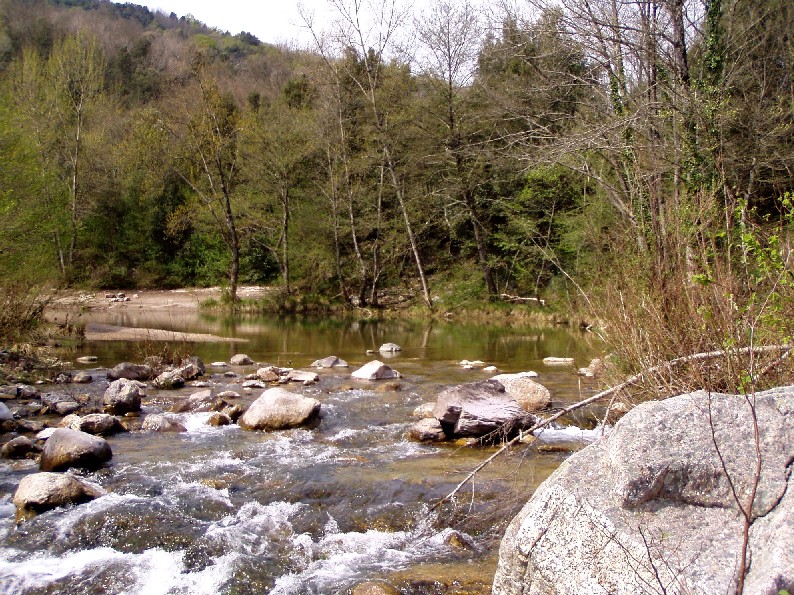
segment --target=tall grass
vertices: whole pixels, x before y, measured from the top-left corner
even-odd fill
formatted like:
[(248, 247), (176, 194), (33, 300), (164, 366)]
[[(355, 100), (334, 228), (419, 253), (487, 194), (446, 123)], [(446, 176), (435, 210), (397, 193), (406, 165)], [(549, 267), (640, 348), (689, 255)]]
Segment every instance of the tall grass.
[(33, 341), (36, 331), (40, 328), (43, 321), (43, 313), (48, 301), (42, 295), (41, 288), (17, 282), (0, 286), (0, 346), (9, 347), (15, 344)]

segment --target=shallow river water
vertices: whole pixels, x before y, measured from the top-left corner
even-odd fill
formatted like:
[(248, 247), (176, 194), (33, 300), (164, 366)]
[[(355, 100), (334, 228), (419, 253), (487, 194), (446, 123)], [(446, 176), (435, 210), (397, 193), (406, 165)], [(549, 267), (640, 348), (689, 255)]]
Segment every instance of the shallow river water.
[[(535, 370), (558, 407), (592, 394), (595, 386), (580, 379), (573, 368), (544, 367), (544, 356), (575, 357), (577, 366), (586, 366), (595, 349), (582, 334), (563, 328), (505, 328), (434, 323), (273, 320), (263, 318), (229, 319), (192, 313), (118, 314), (111, 312), (86, 314), (95, 323), (209, 333), (246, 339), (243, 343), (172, 344), (168, 348), (203, 358), (213, 388), (242, 392), (241, 404), (248, 404), (263, 391), (243, 391), (239, 383), (258, 366), (234, 368), (237, 378), (222, 376), (230, 368), (212, 367), (209, 362), (226, 361), (236, 353), (245, 353), (258, 362), (308, 369), (312, 361), (332, 354), (350, 362), (350, 369), (321, 370), (319, 384), (289, 388), (322, 401), (321, 420), (315, 428), (268, 433), (243, 431), (236, 425), (218, 428), (206, 424), (209, 413), (179, 414), (188, 431), (180, 434), (126, 433), (108, 438), (114, 453), (110, 466), (85, 476), (110, 493), (88, 504), (49, 511), (16, 527), (11, 497), (21, 477), (37, 470), (33, 462), (0, 462), (0, 593), (138, 593), (142, 594), (343, 593), (365, 580), (386, 580), (406, 593), (487, 593), (493, 575), (499, 537), (506, 524), (539, 483), (569, 455), (548, 443), (589, 437), (597, 412), (588, 412), (543, 436), (544, 448), (520, 446), (487, 468), (450, 503), (431, 513), (432, 504), (450, 492), (466, 473), (493, 452), (493, 448), (419, 444), (406, 439), (415, 406), (432, 400), (444, 386), (487, 378), (481, 370), (462, 370), (458, 361), (480, 359), (506, 372)], [(68, 389), (101, 393), (107, 385), (101, 369), (163, 351), (163, 342), (89, 342), (67, 356), (96, 355), (100, 362), (81, 368), (93, 370), (97, 379), (91, 386)], [(399, 390), (383, 390), (378, 383), (351, 380), (349, 372), (377, 357), (402, 373)], [(176, 391), (148, 390), (143, 412), (167, 410), (173, 401), (199, 390), (190, 387)], [(365, 353), (385, 342), (398, 343), (404, 350), (390, 358)]]

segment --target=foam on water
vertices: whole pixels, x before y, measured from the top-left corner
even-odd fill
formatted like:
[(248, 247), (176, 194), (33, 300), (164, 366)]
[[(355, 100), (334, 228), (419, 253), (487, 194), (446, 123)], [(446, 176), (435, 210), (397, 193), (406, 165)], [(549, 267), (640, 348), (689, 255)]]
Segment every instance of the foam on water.
[(134, 595), (154, 595), (179, 593), (201, 595), (214, 595), (230, 579), (234, 555), (225, 555), (216, 560), (215, 564), (196, 572), (186, 573), (183, 561), (184, 551), (169, 552), (156, 548), (147, 550), (140, 554), (123, 553), (107, 547), (71, 552), (59, 557), (40, 555), (35, 555), (19, 562), (10, 562), (0, 558), (0, 594), (9, 595), (32, 589), (44, 589), (56, 582), (66, 579), (74, 583), (73, 588), (85, 581), (86, 587), (91, 588), (90, 582), (104, 569), (110, 566), (121, 567), (116, 572), (125, 576), (126, 586), (112, 592)]
[(532, 432), (540, 441), (545, 443), (566, 442), (592, 442), (609, 432), (609, 426), (603, 428), (599, 426), (591, 430), (584, 429), (574, 426), (568, 426), (556, 428), (545, 428)]

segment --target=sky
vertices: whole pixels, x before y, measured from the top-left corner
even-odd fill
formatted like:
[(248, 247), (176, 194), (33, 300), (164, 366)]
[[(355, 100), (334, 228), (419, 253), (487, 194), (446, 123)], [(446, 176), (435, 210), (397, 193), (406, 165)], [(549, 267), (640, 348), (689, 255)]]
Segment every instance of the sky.
[(299, 12), (299, 3), (315, 15), (316, 22), (321, 25), (323, 21), (329, 19), (327, 0), (250, 0), (132, 0), (137, 4), (144, 5), (153, 10), (159, 9), (167, 14), (174, 12), (180, 17), (189, 14), (205, 24), (235, 34), (245, 31), (253, 34), (262, 41), (270, 43), (296, 42), (306, 46), (310, 43), (311, 37)]

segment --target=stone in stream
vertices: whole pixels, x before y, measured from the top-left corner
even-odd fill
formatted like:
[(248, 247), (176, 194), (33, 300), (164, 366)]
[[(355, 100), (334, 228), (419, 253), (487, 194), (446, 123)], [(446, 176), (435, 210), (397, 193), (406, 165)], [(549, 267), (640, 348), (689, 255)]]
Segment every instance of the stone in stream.
[(287, 373), (286, 377), (288, 381), (292, 382), (313, 383), (319, 381), (319, 376), (314, 372), (305, 371), (299, 370), (292, 370)]
[(350, 592), (351, 595), (400, 595), (401, 591), (397, 588), (389, 583), (381, 581), (367, 581), (355, 585)]
[(40, 470), (45, 471), (62, 471), (73, 467), (94, 470), (101, 467), (112, 458), (112, 452), (109, 444), (102, 438), (79, 431), (65, 428), (59, 428), (54, 431), (45, 444), (40, 461)]
[(539, 411), (548, 407), (551, 402), (551, 394), (547, 388), (531, 379), (537, 375), (531, 372), (523, 372), (525, 373), (505, 374), (500, 374), (492, 377), (492, 380), (496, 380), (504, 386), (506, 394), (516, 400), (523, 409), (529, 412)]
[(76, 402), (72, 396), (62, 393), (49, 393), (42, 395), (42, 403), (51, 411), (60, 415), (64, 416), (77, 411), (80, 407), (79, 403)]
[(502, 384), (492, 379), (450, 387), (439, 393), (434, 409), (434, 417), (438, 419), (448, 436), (481, 437), (497, 430), (508, 433), (531, 426), (536, 419), (526, 412), (513, 398), (506, 394)]
[(280, 379), (280, 369), (276, 367), (272, 366), (266, 366), (268, 367), (259, 368), (256, 373), (255, 376), (257, 380), (261, 380), (263, 382), (278, 382)]
[(178, 370), (167, 370), (159, 375), (153, 382), (153, 386), (158, 389), (165, 390), (173, 390), (181, 388), (185, 385), (185, 379), (180, 375)]
[(434, 418), (433, 411), (434, 413), (435, 403), (429, 402), (421, 404), (415, 408), (412, 412), (412, 417), (421, 419)]
[(113, 415), (123, 415), (129, 412), (135, 412), (140, 410), (142, 393), (141, 387), (139, 383), (125, 378), (121, 378), (111, 383), (106, 390), (103, 396), (103, 403), (107, 412)]
[[(89, 414), (83, 417), (75, 416), (70, 416), (75, 419), (70, 420), (66, 427), (94, 435), (100, 435), (105, 436), (126, 431), (117, 417), (107, 414)], [(64, 417), (64, 422), (68, 419)]]
[(183, 424), (173, 417), (165, 414), (149, 414), (144, 419), (140, 430), (147, 432), (174, 432), (179, 433), (188, 431), (187, 429)]
[(239, 425), (244, 429), (251, 430), (279, 430), (303, 426), (311, 423), (318, 418), (320, 410), (320, 402), (315, 399), (296, 394), (281, 388), (272, 388), (265, 391), (261, 395), (238, 420)]
[(346, 361), (339, 358), (335, 356), (329, 356), (319, 360), (314, 361), (310, 366), (316, 368), (321, 368), (348, 367), (348, 363)]
[(549, 366), (572, 366), (574, 363), (574, 358), (552, 357), (547, 357), (543, 359), (543, 364)]
[(208, 418), (207, 423), (209, 425), (215, 427), (230, 425), (232, 421), (230, 417), (224, 413), (219, 412), (215, 412)]
[(81, 356), (76, 359), (77, 363), (86, 364), (90, 364), (95, 363), (99, 360), (97, 356)]
[(389, 366), (377, 360), (373, 360), (355, 371), (350, 375), (354, 378), (364, 380), (376, 380), (401, 378), (400, 374)]
[(505, 595), (566, 594), (623, 595), (653, 592), (662, 584), (668, 593), (736, 593), (744, 523), (733, 490), (741, 503), (749, 502), (757, 480), (749, 538), (750, 563), (745, 576), (744, 593), (774, 594), (794, 586), (794, 476), (791, 472), (794, 450), (794, 386), (754, 394), (762, 473), (756, 478), (756, 448), (753, 413), (745, 397), (700, 391), (659, 401), (640, 404), (625, 415), (607, 435), (569, 458), (542, 484), (510, 524), (502, 541), (492, 592)]
[(386, 343), (381, 345), (378, 351), (384, 353), (392, 353), (401, 351), (402, 349), (400, 345), (393, 343)]
[(105, 495), (105, 491), (95, 485), (90, 484), (70, 474), (41, 472), (28, 475), (22, 478), (13, 497), (13, 503), (17, 509), (17, 522), (28, 519), (35, 515), (57, 507), (84, 503)]
[(171, 412), (180, 413), (191, 412), (193, 413), (198, 412), (219, 411), (229, 404), (214, 394), (213, 390), (204, 390), (195, 393), (186, 398), (175, 403), (171, 408)]
[(87, 384), (93, 382), (93, 376), (85, 372), (82, 371), (75, 374), (72, 378), (72, 383), (83, 384)]
[(14, 415), (5, 403), (0, 402), (0, 421), (14, 421)]
[(147, 365), (141, 365), (128, 362), (123, 362), (107, 371), (107, 379), (112, 380), (125, 379), (129, 380), (146, 381), (150, 380), (155, 376), (153, 369)]
[(2, 445), (0, 449), (0, 456), (7, 459), (16, 459), (31, 458), (41, 452), (41, 448), (28, 438), (24, 436), (19, 436)]
[(446, 440), (447, 437), (440, 422), (436, 419), (431, 417), (422, 419), (413, 425), (409, 431), (409, 437), (414, 440), (421, 442), (437, 442)]
[(240, 366), (251, 365), (255, 362), (247, 355), (245, 354), (237, 354), (232, 356), (230, 360), (230, 365)]

